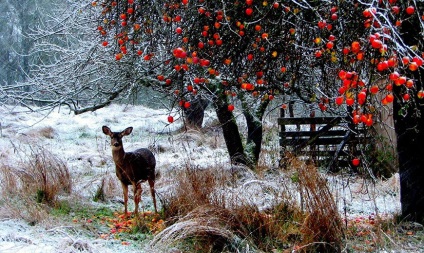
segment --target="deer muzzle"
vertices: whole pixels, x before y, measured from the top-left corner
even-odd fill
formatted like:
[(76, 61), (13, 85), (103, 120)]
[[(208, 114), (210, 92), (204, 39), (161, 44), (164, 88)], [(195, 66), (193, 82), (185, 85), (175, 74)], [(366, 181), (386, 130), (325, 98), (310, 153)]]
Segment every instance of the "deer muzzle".
[(121, 146), (121, 143), (120, 142), (116, 140), (112, 140), (111, 145), (115, 147), (117, 147)]

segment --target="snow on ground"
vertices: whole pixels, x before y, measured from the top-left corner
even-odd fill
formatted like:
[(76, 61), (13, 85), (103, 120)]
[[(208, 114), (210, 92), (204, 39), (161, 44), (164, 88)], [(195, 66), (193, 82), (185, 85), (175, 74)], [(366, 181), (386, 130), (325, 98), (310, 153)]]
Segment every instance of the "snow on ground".
[(0, 220), (0, 252), (5, 253), (25, 253), (29, 252), (34, 253), (46, 253), (69, 252), (91, 252), (95, 253), (132, 252), (136, 252), (137, 248), (130, 246), (123, 246), (120, 242), (116, 240), (90, 239), (82, 235), (73, 235), (69, 232), (68, 228), (59, 226), (51, 229), (47, 229), (42, 226), (31, 226), (21, 220), (11, 219)]
[[(133, 133), (124, 138), (124, 146), (127, 152), (140, 147), (148, 147), (155, 152), (158, 169), (164, 172), (183, 167), (188, 163), (205, 169), (210, 165), (220, 164), (224, 167), (230, 167), (224, 141), (219, 128), (212, 125), (215, 120), (213, 112), (207, 111), (205, 115), (205, 125), (211, 126), (206, 134), (191, 130), (185, 133), (178, 132), (182, 125), (178, 121), (170, 125), (166, 122), (168, 113), (164, 110), (151, 109), (141, 106), (112, 105), (90, 113), (75, 116), (64, 108), (52, 110), (48, 115), (38, 112), (27, 113), (20, 107), (10, 108), (0, 107), (0, 165), (14, 165), (20, 161), (17, 150), (26, 144), (41, 145), (65, 161), (74, 179), (73, 191), (86, 200), (92, 197), (102, 178), (106, 175), (114, 176), (114, 166), (109, 145), (109, 138), (102, 133), (101, 126), (106, 125), (114, 131), (121, 131), (130, 126), (134, 127)], [(72, 225), (54, 224), (39, 224), (32, 226), (21, 220), (5, 217), (0, 214), (0, 252), (74, 252), (76, 248), (92, 252), (136, 252), (140, 250), (130, 245), (123, 245), (118, 241), (93, 238), (74, 231)], [(391, 215), (400, 211), (398, 178), (394, 177), (384, 182), (378, 182), (375, 186), (364, 181), (335, 176), (328, 179), (342, 215), (346, 211), (350, 216), (376, 214)], [(255, 193), (256, 189), (246, 185), (237, 190), (248, 194), (247, 198), (254, 196), (251, 200), (265, 208), (267, 203), (272, 197)], [(159, 194), (168, 190), (173, 178), (160, 178), (156, 187)], [(272, 188), (278, 189), (280, 182), (265, 182), (261, 177), (248, 183), (266, 184)], [(148, 195), (142, 199), (145, 206), (150, 206), (152, 198)], [(121, 199), (120, 190), (115, 198)], [(278, 141), (276, 135), (274, 146)], [(123, 205), (118, 202), (118, 208)]]

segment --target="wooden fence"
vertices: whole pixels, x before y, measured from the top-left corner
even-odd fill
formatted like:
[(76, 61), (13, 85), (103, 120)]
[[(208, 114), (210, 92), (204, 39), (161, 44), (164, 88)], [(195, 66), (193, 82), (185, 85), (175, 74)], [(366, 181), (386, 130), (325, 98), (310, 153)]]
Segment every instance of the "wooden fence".
[(282, 158), (282, 165), (285, 166), (285, 156), (286, 152), (290, 152), (297, 156), (300, 156), (314, 162), (317, 166), (326, 168), (331, 171), (336, 171), (342, 168), (349, 167), (352, 157), (366, 145), (367, 139), (363, 130), (357, 128), (353, 125), (349, 124), (350, 120), (342, 117), (312, 117), (295, 117), (284, 117), (284, 111), (282, 111), (281, 116), (278, 120), (280, 128), (280, 142)]

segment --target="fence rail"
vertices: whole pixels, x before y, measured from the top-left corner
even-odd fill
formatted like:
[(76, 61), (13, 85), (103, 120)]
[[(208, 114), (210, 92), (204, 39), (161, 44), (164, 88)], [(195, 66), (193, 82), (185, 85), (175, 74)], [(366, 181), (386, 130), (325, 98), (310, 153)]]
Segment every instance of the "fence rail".
[(280, 145), (283, 159), (282, 159), (284, 167), (284, 156), (287, 151), (311, 160), (318, 166), (325, 167), (329, 170), (336, 171), (341, 168), (350, 166), (350, 156), (365, 146), (367, 140), (365, 132), (347, 123), (350, 122), (342, 117), (281, 117), (277, 120), (280, 127)]

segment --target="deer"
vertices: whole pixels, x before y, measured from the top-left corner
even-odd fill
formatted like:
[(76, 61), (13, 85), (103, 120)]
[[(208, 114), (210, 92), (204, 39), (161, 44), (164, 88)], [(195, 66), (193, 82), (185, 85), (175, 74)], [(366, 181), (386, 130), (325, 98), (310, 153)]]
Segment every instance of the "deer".
[(143, 148), (138, 149), (132, 152), (125, 152), (123, 145), (122, 138), (132, 133), (133, 127), (128, 127), (121, 132), (112, 132), (110, 128), (106, 126), (102, 126), (103, 133), (111, 138), (111, 143), (112, 155), (115, 166), (116, 175), (121, 183), (124, 197), (124, 207), (125, 215), (129, 214), (128, 213), (127, 205), (128, 201), (128, 186), (132, 184), (134, 195), (135, 208), (134, 213), (138, 216), (138, 206), (141, 199), (142, 188), (141, 187), (141, 183), (148, 181), (150, 188), (150, 190), (153, 201), (155, 213), (157, 213), (155, 190), (154, 186), (156, 177), (155, 166), (156, 168), (156, 160), (153, 154), (149, 149)]

